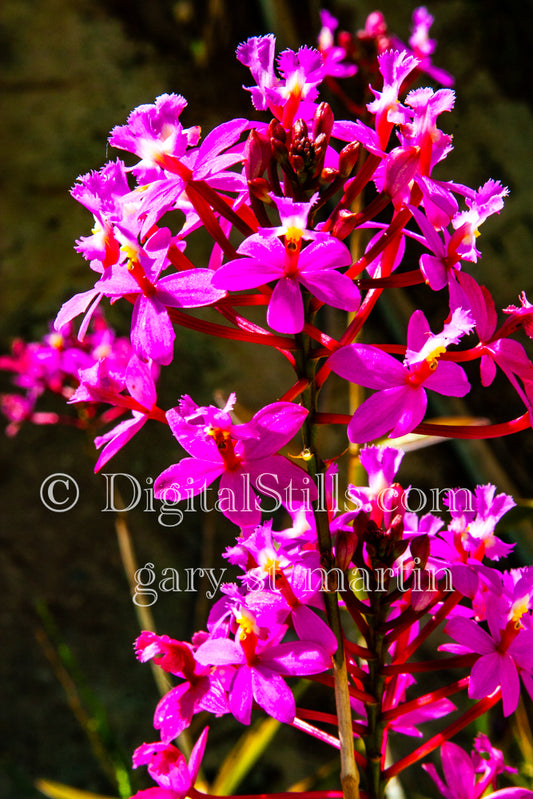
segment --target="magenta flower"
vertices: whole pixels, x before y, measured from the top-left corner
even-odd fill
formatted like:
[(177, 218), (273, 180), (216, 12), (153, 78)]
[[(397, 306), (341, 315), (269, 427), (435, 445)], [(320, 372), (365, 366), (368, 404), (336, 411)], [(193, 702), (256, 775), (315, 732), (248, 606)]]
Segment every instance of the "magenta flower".
[[(475, 748), (470, 757), (456, 744), (446, 741), (441, 746), (441, 757), (444, 780), (442, 780), (433, 764), (424, 764), (423, 767), (432, 778), (445, 799), (479, 799), (484, 795), (489, 799), (530, 799), (533, 795), (532, 791), (519, 787), (514, 787), (498, 790), (489, 794), (484, 793), (490, 785), (494, 785), (497, 774), (507, 771), (516, 771), (504, 766), (501, 752), (491, 747), (487, 737), (481, 734), (476, 737)], [(488, 754), (488, 759), (482, 756)]]
[[(124, 384), (133, 400), (138, 404), (139, 409), (132, 409), (130, 418), (122, 421), (115, 427), (106, 433), (95, 438), (95, 445), (97, 449), (104, 447), (98, 459), (94, 469), (97, 473), (147, 422), (156, 404), (157, 398), (154, 376), (157, 372), (157, 368), (151, 363), (144, 363), (133, 354), (125, 371)], [(72, 399), (73, 402), (80, 401), (82, 391), (93, 401), (101, 401), (108, 402), (113, 401), (113, 391), (108, 388), (108, 373), (103, 371), (104, 363), (100, 362), (93, 368), (82, 372), (80, 376), (82, 384)], [(120, 385), (112, 387), (120, 390)]]
[(412, 33), (409, 39), (409, 44), (412, 49), (415, 56), (420, 59), (418, 69), (425, 72), (434, 80), (447, 87), (452, 86), (454, 82), (453, 76), (444, 70), (433, 65), (431, 57), (436, 47), (436, 40), (429, 38), (429, 30), (433, 22), (433, 18), (425, 7), (419, 7), (413, 10), (412, 19)]
[(255, 86), (245, 88), (250, 91), (254, 107), (259, 110), (269, 109), (287, 127), (291, 126), (296, 114), (307, 121), (311, 120), (315, 110), (314, 101), (318, 95), (317, 85), (326, 77), (321, 54), (315, 49), (304, 46), (297, 51), (287, 50), (280, 54), (277, 60), (278, 67), (281, 78), (277, 77), (274, 69), (275, 47), (275, 37), (271, 34), (263, 37), (253, 37), (238, 46), (236, 54), (237, 59), (249, 69), (256, 82)]
[(456, 343), (474, 327), (468, 314), (459, 309), (455, 311), (450, 322), (445, 324), (441, 334), (432, 334), (427, 321), (422, 311), (416, 311), (411, 317), (408, 328), (406, 356), (403, 363), (379, 349), (370, 345), (356, 344), (345, 346), (331, 355), (328, 362), (332, 370), (347, 380), (377, 391), (358, 407), (348, 426), (348, 434), (351, 441), (362, 443), (378, 438), (387, 433), (393, 438), (405, 435), (413, 430), (423, 419), (427, 405), (426, 388), (447, 396), (466, 396), (470, 387), (464, 371), (458, 364), (440, 359), (449, 344)]
[(138, 356), (145, 360), (152, 359), (157, 363), (167, 365), (172, 361), (175, 332), (167, 310), (168, 307), (189, 308), (209, 305), (224, 296), (225, 292), (212, 286), (213, 271), (206, 269), (196, 269), (160, 277), (161, 270), (167, 265), (166, 256), (170, 242), (170, 232), (165, 228), (160, 228), (143, 248), (131, 241), (124, 245), (129, 259), (127, 268), (120, 264), (109, 267), (94, 288), (114, 300), (122, 296), (136, 296), (132, 317), (131, 339), (133, 347)]
[(307, 414), (304, 408), (288, 402), (273, 403), (262, 409), (246, 424), (233, 424), (229, 413), (235, 400), (234, 394), (223, 410), (213, 407), (198, 407), (187, 397), (181, 399), (180, 407), (169, 410), (167, 417), (171, 430), (178, 441), (191, 457), (183, 459), (159, 475), (154, 484), (155, 496), (171, 502), (200, 494), (220, 476), (218, 507), (233, 523), (243, 526), (259, 524), (261, 517), (259, 502), (255, 491), (266, 494), (285, 505), (290, 505), (295, 495), (314, 500), (318, 490), (303, 470), (280, 455), (274, 454), (291, 440), (300, 428)]
[(378, 91), (370, 87), (375, 99), (367, 105), (367, 109), (375, 116), (375, 129), (378, 136), (380, 148), (385, 151), (394, 125), (409, 122), (409, 111), (399, 102), (399, 95), (403, 82), (407, 77), (418, 65), (418, 59), (404, 51), (389, 50), (378, 56), (379, 68), (383, 78), (383, 84), (382, 91)]
[(141, 663), (151, 659), (164, 670), (185, 680), (162, 697), (156, 708), (154, 716), (154, 728), (160, 730), (163, 742), (169, 743), (191, 724), (193, 715), (203, 710), (208, 711), (217, 716), (221, 716), (229, 711), (225, 692), (212, 669), (201, 666), (194, 658), (192, 645), (183, 642), (179, 642), (165, 635), (160, 636), (145, 630), (138, 638), (135, 645), (136, 654)]
[(525, 629), (517, 622), (512, 620), (502, 629), (498, 629), (496, 624), (492, 623), (491, 635), (470, 619), (457, 617), (450, 620), (447, 624), (444, 631), (460, 645), (459, 647), (446, 645), (446, 649), (461, 653), (474, 652), (480, 656), (472, 668), (469, 687), (469, 696), (477, 700), (492, 694), (499, 686), (502, 692), (503, 714), (507, 716), (514, 712), (518, 704), (520, 691), (519, 678), (519, 670), (523, 670), (530, 676), (533, 669), (533, 631)]
[(112, 146), (135, 154), (141, 159), (131, 170), (144, 184), (160, 177), (166, 156), (179, 157), (185, 153), (188, 147), (196, 145), (200, 134), (200, 128), (196, 126), (185, 130), (178, 119), (188, 102), (180, 95), (172, 94), (164, 94), (155, 99), (155, 104), (147, 104), (137, 107), (129, 116), (126, 125), (114, 127), (108, 140)]
[[(313, 203), (294, 203), (286, 198), (275, 198), (283, 225), (270, 229), (263, 229), (249, 237), (240, 245), (237, 251), (242, 257), (222, 265), (214, 274), (213, 285), (218, 288), (238, 291), (258, 287), (273, 280), (277, 281), (267, 310), (267, 321), (270, 327), (282, 333), (295, 334), (303, 330), (305, 318), (301, 286), (321, 301), (340, 309), (354, 312), (360, 305), (360, 294), (351, 279), (336, 270), (342, 267), (351, 265), (352, 260), (348, 249), (337, 238), (306, 230), (307, 216)], [(316, 238), (309, 245), (301, 250), (302, 239)], [(277, 236), (284, 234), (283, 244)]]
[(204, 752), (209, 728), (206, 727), (193, 748), (188, 763), (182, 753), (174, 745), (158, 742), (147, 744), (143, 744), (136, 749), (133, 756), (133, 767), (137, 768), (142, 765), (147, 765), (149, 774), (160, 787), (138, 791), (131, 799), (184, 799), (196, 782), (197, 777)]
[(261, 631), (253, 614), (243, 606), (235, 614), (239, 628), (235, 641), (223, 638), (213, 638), (200, 645), (194, 656), (201, 665), (237, 667), (229, 689), (229, 708), (237, 720), (246, 725), (250, 724), (253, 699), (267, 713), (281, 722), (291, 723), (295, 715), (295, 702), (291, 691), (282, 676), (305, 676), (319, 673), (331, 668), (331, 656), (321, 645), (308, 641), (287, 642), (279, 644), (261, 643), (260, 639)]

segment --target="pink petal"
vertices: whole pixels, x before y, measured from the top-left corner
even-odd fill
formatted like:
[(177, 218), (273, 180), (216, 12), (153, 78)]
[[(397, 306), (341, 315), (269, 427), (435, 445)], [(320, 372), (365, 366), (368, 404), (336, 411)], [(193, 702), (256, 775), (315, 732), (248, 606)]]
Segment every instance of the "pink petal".
[(230, 710), (237, 720), (242, 724), (249, 725), (251, 721), (251, 712), (253, 699), (252, 682), (252, 671), (249, 666), (243, 665), (236, 672), (231, 685), (229, 697), (229, 704)]
[(160, 364), (168, 365), (172, 362), (175, 336), (174, 330), (165, 307), (155, 296), (149, 297), (140, 294), (135, 303), (132, 315), (131, 339), (134, 350), (139, 357), (153, 360)]
[(192, 786), (195, 783), (203, 756), (205, 749), (209, 727), (205, 727), (193, 748), (189, 760), (188, 767)]
[(458, 799), (471, 799), (476, 781), (474, 769), (471, 758), (458, 746), (450, 742), (445, 742), (442, 747), (441, 752), (441, 756), (444, 775), (446, 782), (454, 796)]
[(221, 478), (217, 505), (222, 513), (235, 524), (242, 527), (259, 524), (261, 520), (261, 514), (258, 497), (252, 487), (252, 483), (247, 470), (240, 468), (234, 471), (224, 471)]
[(447, 622), (444, 632), (459, 643), (465, 645), (469, 651), (484, 655), (489, 654), (494, 652), (496, 647), (495, 643), (489, 634), (473, 621), (469, 619), (461, 618), (454, 618)]
[(212, 280), (215, 273), (209, 269), (194, 269), (182, 273), (169, 275), (160, 279), (157, 284), (157, 294), (160, 301), (165, 305), (170, 307), (187, 308), (201, 307), (213, 303), (225, 296), (226, 292), (214, 286)]
[(424, 381), (424, 387), (432, 390), (446, 396), (450, 396), (463, 397), (470, 391), (470, 384), (463, 369), (457, 364), (452, 362), (439, 360), (436, 370)]
[(360, 302), (360, 295), (359, 291), (351, 279), (340, 273), (332, 270), (322, 272), (308, 273), (300, 275), (300, 283), (306, 287), (313, 295), (323, 302), (340, 309), (348, 311), (355, 311), (359, 308)]
[(261, 655), (261, 662), (278, 673), (289, 676), (303, 676), (321, 673), (331, 668), (331, 656), (322, 646), (306, 641), (296, 641), (283, 643), (265, 650)]
[(328, 360), (328, 366), (337, 374), (345, 379), (367, 388), (376, 389), (386, 389), (405, 384), (406, 371), (403, 365), (394, 357), (371, 345), (356, 344), (345, 346), (333, 353)]
[(243, 664), (246, 662), (244, 653), (242, 647), (237, 643), (229, 639), (219, 638), (213, 638), (200, 645), (195, 653), (195, 658), (198, 663), (205, 666), (216, 665), (220, 666), (227, 665)]
[(302, 641), (312, 641), (318, 644), (327, 652), (331, 655), (337, 650), (337, 641), (335, 636), (330, 627), (315, 613), (309, 608), (304, 605), (298, 605), (293, 608), (292, 616), (295, 632)]
[(201, 493), (219, 476), (223, 473), (224, 467), (222, 461), (218, 464), (197, 460), (193, 458), (185, 458), (170, 467), (157, 477), (154, 484), (154, 494), (156, 498), (172, 503), (181, 501)]
[(476, 699), (481, 699), (493, 693), (500, 684), (500, 663), (503, 656), (498, 652), (494, 651), (489, 654), (483, 655), (474, 665), (471, 672), (469, 690), (469, 697)]
[(267, 311), (267, 323), (272, 329), (285, 334), (294, 334), (302, 331), (304, 324), (304, 310), (301, 289), (297, 280), (290, 278), (283, 277), (276, 283)]
[(377, 392), (364, 401), (356, 411), (348, 426), (348, 435), (350, 440), (357, 443), (365, 443), (381, 437), (392, 430), (391, 437), (398, 436), (411, 431), (423, 417), (426, 405), (425, 392), (420, 389), (416, 390), (406, 386), (400, 386)]
[(268, 714), (282, 723), (291, 723), (295, 716), (295, 703), (292, 693), (283, 678), (258, 664), (252, 670), (252, 688), (254, 697), (258, 705)]
[[(515, 711), (519, 701), (520, 691), (520, 683), (515, 663), (512, 657), (507, 652), (500, 656), (500, 681), (502, 692), (503, 713), (506, 718)], [(491, 692), (487, 691), (487, 695)]]

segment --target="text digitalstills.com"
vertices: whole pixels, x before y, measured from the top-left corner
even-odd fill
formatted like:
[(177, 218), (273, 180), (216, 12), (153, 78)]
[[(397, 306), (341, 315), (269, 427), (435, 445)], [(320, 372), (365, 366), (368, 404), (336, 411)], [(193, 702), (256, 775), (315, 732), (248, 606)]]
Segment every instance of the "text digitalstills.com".
[[(337, 473), (328, 479), (327, 492), (324, 474), (319, 474), (315, 483), (319, 498), (312, 504), (312, 480), (307, 478), (296, 488), (290, 483), (280, 489), (278, 475), (268, 472), (258, 475), (252, 486), (249, 474), (241, 474), (242, 483), (238, 498), (230, 488), (218, 488), (214, 485), (205, 485), (200, 493), (194, 492), (190, 486), (173, 486), (165, 490), (165, 497), (155, 497), (152, 477), (144, 477), (144, 483), (131, 473), (101, 473), (104, 483), (104, 491), (101, 512), (129, 512), (135, 510), (156, 515), (157, 523), (165, 527), (179, 527), (188, 514), (200, 512), (250, 510), (258, 500), (262, 512), (271, 514), (283, 508), (290, 512), (295, 512), (302, 507), (337, 513), (356, 510), (360, 501), (349, 489), (341, 492)], [(467, 488), (433, 488), (426, 490), (411, 486), (399, 493), (394, 487), (386, 487), (376, 493), (375, 500), (383, 512), (441, 513), (458, 509), (467, 512), (474, 510), (474, 494)], [(75, 507), (81, 496), (80, 486), (71, 475), (56, 472), (43, 480), (40, 487), (40, 497), (43, 504), (50, 511), (63, 513)]]

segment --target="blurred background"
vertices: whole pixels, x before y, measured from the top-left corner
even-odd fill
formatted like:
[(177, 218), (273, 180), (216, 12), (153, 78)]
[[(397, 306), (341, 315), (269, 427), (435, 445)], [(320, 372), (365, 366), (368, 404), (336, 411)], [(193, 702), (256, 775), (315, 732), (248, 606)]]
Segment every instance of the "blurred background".
[[(0, 9), (0, 62), (2, 167), (0, 171), (0, 352), (7, 352), (13, 338), (40, 339), (63, 301), (89, 286), (86, 262), (73, 249), (75, 238), (88, 234), (93, 218), (68, 195), (76, 177), (105, 163), (109, 129), (124, 122), (132, 108), (165, 92), (182, 93), (190, 103), (182, 118), (185, 126), (200, 124), (204, 133), (222, 120), (250, 114), (247, 71), (233, 58), (236, 45), (250, 36), (275, 31), (280, 48), (314, 43), (319, 30), (319, 7), (327, 7), (347, 30), (358, 30), (376, 5), (363, 1), (265, 0), (4, 0)], [(152, 716), (158, 695), (148, 666), (137, 663), (131, 646), (139, 630), (116, 540), (114, 515), (100, 512), (105, 505), (105, 480), (93, 474), (94, 449), (78, 430), (24, 426), (15, 438), (0, 439), (1, 590), (0, 635), (6, 652), (0, 661), (0, 682), (7, 695), (2, 701), (0, 797), (23, 799), (39, 796), (33, 781), (42, 777), (106, 795), (118, 795), (112, 776), (139, 743), (153, 739)], [(456, 75), (457, 109), (442, 122), (443, 129), (454, 134), (455, 149), (438, 174), (477, 188), (492, 176), (511, 188), (503, 213), (485, 223), (479, 243), (483, 258), (472, 273), (491, 289), (500, 308), (516, 303), (519, 290), (532, 291), (533, 211), (533, 96), (530, 90), (531, 31), (525, 22), (530, 0), (470, 0), (436, 0), (427, 4), (436, 21), (431, 33), (439, 40), (434, 63)], [(245, 374), (251, 352), (243, 345), (222, 346), (185, 331), (177, 343), (178, 370), (162, 379), (160, 407), (170, 407), (184, 391), (202, 403), (212, 402), (216, 391), (234, 391), (252, 412), (275, 397), (266, 375), (270, 369), (284, 379), (283, 367), (264, 353), (251, 384)], [(461, 445), (449, 443), (405, 457), (401, 478), (418, 486), (472, 485), (490, 480), (519, 497), (531, 498), (532, 432), (491, 444)], [(207, 520), (188, 518), (178, 527), (165, 529), (141, 504), (127, 515), (139, 563), (153, 562), (158, 575), (164, 567), (183, 569), (206, 561), (229, 541), (229, 531), (219, 519), (211, 530)], [(178, 448), (162, 425), (152, 424), (111, 463), (107, 471), (134, 473), (142, 486), (178, 457)], [(283, 756), (288, 739), (282, 730), (266, 760), (252, 770), (240, 792), (286, 788), (288, 760), (293, 781), (304, 777), (316, 763), (317, 749), (304, 740), (298, 755)], [(159, 631), (184, 640), (205, 623), (205, 595), (185, 593), (162, 595), (152, 610)], [(492, 392), (474, 392), (467, 408), (451, 409), (502, 421), (522, 413), (521, 404), (502, 380)], [(53, 513), (42, 507), (38, 489), (51, 471), (70, 474), (80, 485), (80, 502), (67, 514)], [(210, 776), (239, 733), (224, 719), (212, 729), (206, 768)], [(413, 4), (384, 0), (379, 5), (394, 33), (407, 42)], [(519, 542), (515, 564), (531, 561), (528, 521), (518, 512), (506, 533)], [(496, 727), (496, 742), (511, 748), (516, 726)], [(526, 760), (527, 714), (516, 722), (526, 726), (515, 759)], [(411, 786), (412, 796), (433, 794), (430, 781)], [(110, 319), (123, 335), (128, 330), (119, 310)], [(386, 323), (393, 329), (403, 324), (392, 312)], [(2, 391), (9, 390), (6, 375), (0, 375)]]

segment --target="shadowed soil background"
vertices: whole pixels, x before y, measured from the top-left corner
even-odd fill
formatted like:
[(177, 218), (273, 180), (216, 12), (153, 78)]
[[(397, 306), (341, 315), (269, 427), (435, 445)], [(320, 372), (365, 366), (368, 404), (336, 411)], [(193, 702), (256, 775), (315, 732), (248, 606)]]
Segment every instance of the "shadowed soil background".
[[(15, 335), (31, 341), (42, 336), (63, 301), (90, 286), (87, 264), (73, 249), (74, 239), (89, 232), (92, 218), (67, 192), (78, 175), (100, 167), (107, 158), (106, 138), (112, 126), (124, 123), (130, 110), (164, 92), (182, 93), (189, 101), (183, 124), (201, 124), (204, 133), (224, 119), (251, 114), (248, 94), (240, 89), (251, 78), (232, 56), (239, 41), (274, 30), (281, 47), (313, 42), (319, 27), (317, 2), (296, 2), (89, 0), (4, 0), (0, 9), (1, 271), (0, 346), (5, 353)], [(127, 768), (134, 747), (155, 737), (151, 721), (158, 694), (148, 666), (136, 663), (132, 647), (138, 627), (116, 541), (114, 513), (105, 513), (106, 478), (93, 475), (94, 447), (77, 430), (25, 426), (15, 438), (0, 440), (1, 593), (0, 634), (4, 652), (0, 660), (2, 766), (0, 796), (13, 799), (39, 796), (32, 784), (39, 777), (114, 796), (117, 790), (106, 774), (106, 759), (95, 744), (96, 732), (115, 761), (122, 750)], [(428, 4), (439, 44), (434, 62), (456, 75), (457, 111), (441, 120), (443, 129), (454, 134), (456, 149), (438, 175), (477, 187), (492, 177), (511, 187), (503, 214), (485, 223), (479, 243), (483, 258), (472, 273), (491, 289), (500, 307), (516, 303), (520, 289), (532, 296), (533, 204), (532, 110), (529, 71), (532, 40), (523, 19), (530, 2), (483, 0), (445, 0)], [(179, 331), (176, 365), (161, 381), (160, 407), (170, 408), (184, 392), (203, 404), (212, 403), (215, 391), (235, 391), (249, 413), (277, 397), (276, 379), (289, 386), (290, 373), (274, 354), (253, 352), (244, 345), (212, 342), (199, 334)], [(531, 498), (532, 432), (488, 445), (443, 444), (404, 459), (401, 481), (426, 488), (496, 482), (499, 489)], [(128, 516), (139, 563), (154, 562), (157, 575), (167, 566), (181, 571), (199, 565), (225, 566), (218, 553), (230, 541), (231, 527), (214, 515), (187, 515), (180, 526), (164, 528), (142, 502)], [(279, 790), (307, 775), (323, 757), (321, 747), (303, 739), (294, 755), (289, 748), (290, 731), (281, 730), (269, 755), (249, 776), (241, 791)], [(170, 432), (154, 421), (104, 471), (132, 473), (143, 488), (180, 455)], [(158, 630), (185, 640), (206, 622), (205, 584), (198, 591), (161, 595), (153, 610)], [(475, 391), (466, 408), (434, 407), (431, 412), (468, 412), (501, 421), (522, 413), (521, 405), (501, 380), (492, 391)], [(73, 510), (62, 515), (45, 510), (38, 495), (42, 481), (53, 472), (69, 473), (80, 485), (80, 500)], [(206, 767), (208, 778), (240, 733), (230, 719), (221, 719), (211, 730)], [(323, 4), (341, 18), (342, 27), (360, 29), (373, 4), (353, 1)], [(394, 32), (407, 41), (412, 4), (387, 1), (379, 4)], [(515, 513), (507, 532), (520, 542), (513, 565), (531, 562), (530, 527)], [(406, 297), (380, 321), (386, 337), (404, 328)], [(430, 784), (419, 780), (408, 792), (414, 797), (433, 794)], [(512, 746), (506, 727), (494, 729), (495, 745)], [(65, 664), (73, 657), (79, 673), (73, 685), (65, 677)], [(117, 309), (109, 318), (124, 335), (127, 317)], [(207, 246), (192, 258), (201, 266)], [(0, 375), (2, 391), (9, 390), (7, 376)], [(99, 721), (86, 721), (83, 706)], [(195, 719), (193, 737), (205, 721)], [(255, 371), (250, 381), (247, 371), (252, 361)]]

